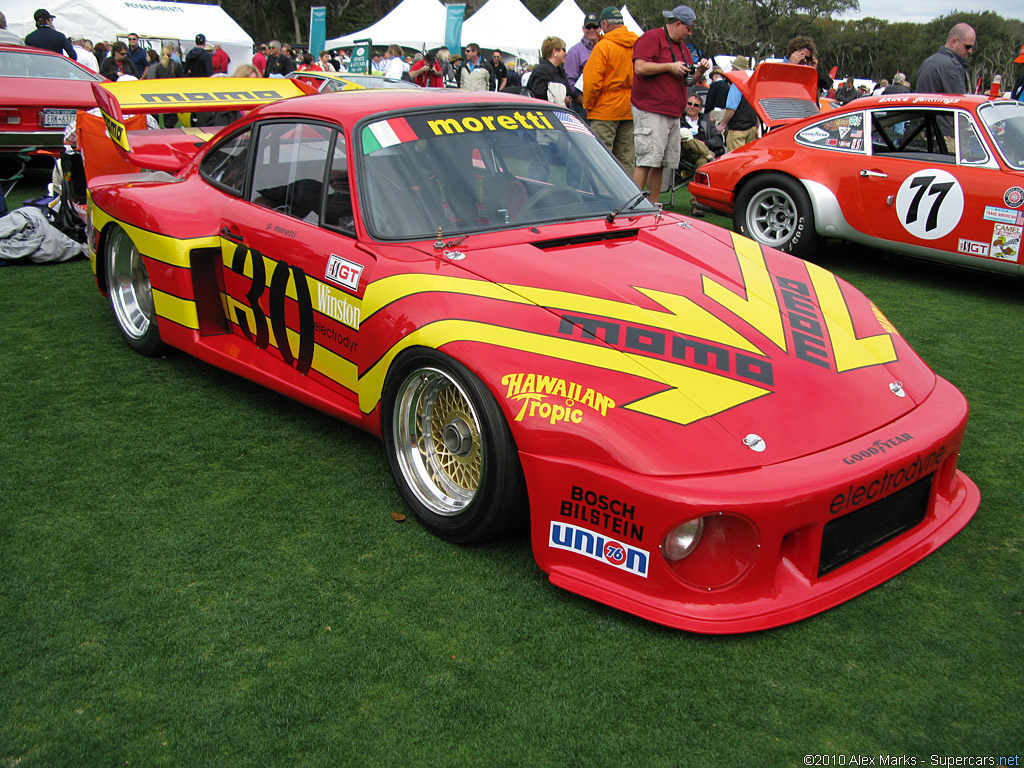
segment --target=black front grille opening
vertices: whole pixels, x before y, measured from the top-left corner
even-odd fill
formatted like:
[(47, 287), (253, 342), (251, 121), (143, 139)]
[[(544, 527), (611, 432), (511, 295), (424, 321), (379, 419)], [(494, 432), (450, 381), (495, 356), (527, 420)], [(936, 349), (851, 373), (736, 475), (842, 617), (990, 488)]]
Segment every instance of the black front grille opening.
[(907, 487), (859, 510), (831, 521), (824, 528), (819, 562), (818, 577), (823, 576), (869, 552), (920, 524), (924, 520), (930, 499), (933, 475), (929, 475)]

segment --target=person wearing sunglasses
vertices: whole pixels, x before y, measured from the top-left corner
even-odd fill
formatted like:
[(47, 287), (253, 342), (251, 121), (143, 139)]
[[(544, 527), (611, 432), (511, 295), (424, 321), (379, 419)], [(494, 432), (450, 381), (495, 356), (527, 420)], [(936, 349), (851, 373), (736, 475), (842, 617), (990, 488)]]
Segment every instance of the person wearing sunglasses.
[[(918, 74), (917, 93), (966, 94), (971, 92), (968, 74), (969, 57), (976, 43), (976, 31), (969, 25), (963, 22), (953, 25), (948, 34), (946, 44), (923, 62)], [(943, 133), (948, 152), (955, 154), (954, 126), (952, 115), (943, 114), (938, 117), (939, 130)]]
[(965, 94), (970, 92), (968, 73), (969, 58), (976, 43), (976, 31), (967, 23), (957, 23), (950, 29), (945, 45), (923, 62), (917, 78), (917, 92), (926, 93)]
[(572, 99), (572, 108), (581, 117), (586, 119), (587, 115), (582, 103), (583, 95), (576, 85), (591, 54), (597, 42), (601, 37), (600, 20), (599, 15), (592, 13), (587, 13), (584, 19), (582, 39), (568, 49), (564, 65), (569, 88), (569, 94)]

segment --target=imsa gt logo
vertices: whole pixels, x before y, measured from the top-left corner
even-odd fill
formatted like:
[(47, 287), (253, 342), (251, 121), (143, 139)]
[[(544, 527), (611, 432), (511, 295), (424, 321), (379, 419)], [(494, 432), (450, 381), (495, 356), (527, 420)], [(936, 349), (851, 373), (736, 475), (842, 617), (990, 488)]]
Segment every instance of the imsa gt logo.
[(608, 538), (589, 530), (569, 524), (552, 521), (550, 530), (549, 547), (572, 551), (642, 577), (647, 578), (649, 552)]

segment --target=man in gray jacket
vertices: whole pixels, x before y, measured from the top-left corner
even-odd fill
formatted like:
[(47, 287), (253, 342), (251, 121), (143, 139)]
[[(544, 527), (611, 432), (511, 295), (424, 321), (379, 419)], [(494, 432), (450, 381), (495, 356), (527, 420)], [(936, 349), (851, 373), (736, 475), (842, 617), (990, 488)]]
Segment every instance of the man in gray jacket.
[(950, 29), (946, 44), (923, 62), (917, 78), (917, 92), (926, 93), (965, 94), (971, 91), (967, 74), (968, 58), (976, 42), (976, 31), (967, 23), (958, 23)]

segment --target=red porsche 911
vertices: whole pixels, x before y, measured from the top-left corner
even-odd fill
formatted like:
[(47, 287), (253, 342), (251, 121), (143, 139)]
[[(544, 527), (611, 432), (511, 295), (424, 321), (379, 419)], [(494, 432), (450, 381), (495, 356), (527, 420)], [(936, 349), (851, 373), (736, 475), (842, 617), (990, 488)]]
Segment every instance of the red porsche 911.
[[(949, 541), (971, 518), (979, 505), (979, 490), (956, 466), (969, 410), (961, 393), (927, 367), (869, 298), (825, 270), (711, 225), (664, 212), (650, 203), (576, 115), (545, 102), (501, 94), (391, 89), (300, 96), (255, 108), (205, 142), (179, 132), (124, 132), (120, 105), (172, 109), (140, 92), (159, 81), (96, 86), (111, 137), (143, 172), (89, 180), (90, 251), (96, 278), (128, 347), (148, 356), (172, 346), (381, 436), (392, 475), (405, 502), (426, 529), (454, 544), (478, 542), (527, 526), (536, 562), (555, 585), (656, 622), (702, 633), (744, 632), (792, 622), (837, 605), (901, 572)], [(245, 99), (252, 81), (220, 82), (210, 100)]]
[(748, 80), (730, 73), (770, 130), (766, 135), (700, 168), (688, 189), (702, 205), (733, 217), (735, 229), (764, 245), (806, 258), (812, 257), (825, 238), (835, 238), (907, 254), (1013, 275), (1022, 274), (1021, 236), (1024, 229), (1024, 103), (996, 97), (911, 93), (859, 98), (841, 108), (819, 114), (813, 103), (815, 84), (805, 76), (810, 69), (788, 64), (762, 64)]

